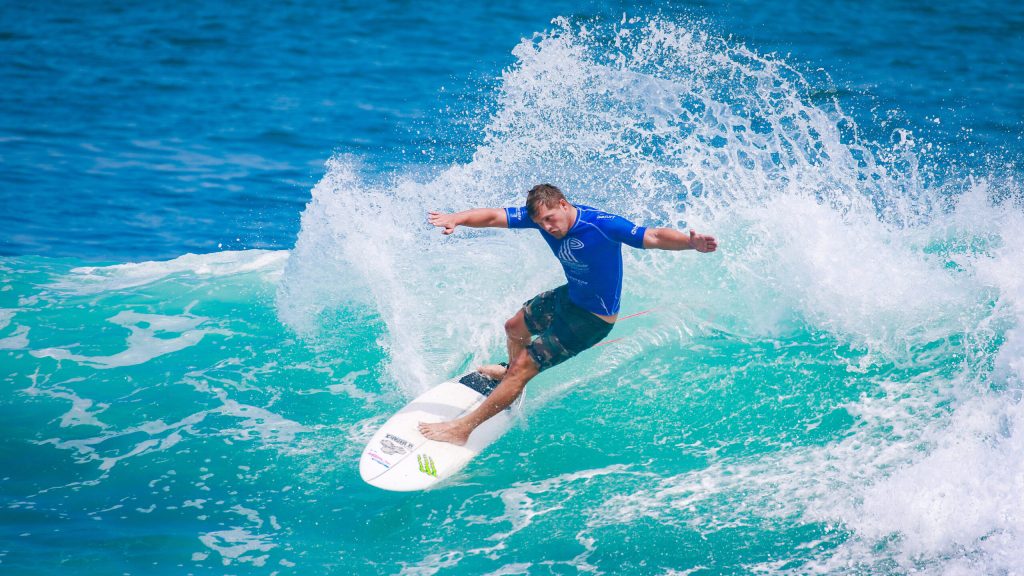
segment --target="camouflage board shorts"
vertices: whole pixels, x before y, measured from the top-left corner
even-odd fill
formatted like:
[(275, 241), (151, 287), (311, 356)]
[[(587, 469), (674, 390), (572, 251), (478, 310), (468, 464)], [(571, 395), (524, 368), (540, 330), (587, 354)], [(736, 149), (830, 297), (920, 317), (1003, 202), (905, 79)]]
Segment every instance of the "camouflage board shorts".
[(537, 337), (526, 348), (527, 352), (542, 371), (558, 364), (597, 344), (608, 335), (614, 325), (575, 304), (568, 298), (568, 285), (563, 285), (552, 290), (541, 293), (524, 304), (525, 324), (530, 333)]

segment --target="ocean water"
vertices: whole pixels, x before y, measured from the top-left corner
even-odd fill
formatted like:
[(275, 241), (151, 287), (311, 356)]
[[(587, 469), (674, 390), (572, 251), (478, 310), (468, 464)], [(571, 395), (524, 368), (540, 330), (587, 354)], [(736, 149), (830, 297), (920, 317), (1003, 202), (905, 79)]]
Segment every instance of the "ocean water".
[[(0, 10), (0, 226), (0, 572), (14, 574), (1024, 574), (1024, 193), (1021, 182), (1024, 10), (1016, 3), (706, 3), (673, 6), (546, 2), (519, 6), (308, 3), (253, 7), (218, 3), (5, 5)], [(478, 362), (502, 359), (504, 320), (532, 295), (561, 282), (560, 269), (539, 237), (529, 232), (466, 229), (444, 238), (424, 223), (425, 210), (516, 205), (532, 183), (557, 182), (577, 201), (621, 213), (641, 223), (709, 231), (721, 242), (716, 254), (626, 251), (623, 315), (606, 343), (530, 382), (514, 428), (440, 490), (411, 494), (382, 493), (359, 480), (357, 458), (375, 428), (414, 395)]]

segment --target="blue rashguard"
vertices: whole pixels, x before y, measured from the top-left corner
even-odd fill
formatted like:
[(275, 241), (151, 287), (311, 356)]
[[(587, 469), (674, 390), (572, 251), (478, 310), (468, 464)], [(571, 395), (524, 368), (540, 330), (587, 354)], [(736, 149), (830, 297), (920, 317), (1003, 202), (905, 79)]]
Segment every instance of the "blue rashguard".
[(623, 243), (636, 248), (643, 248), (643, 240), (646, 227), (637, 225), (620, 216), (608, 213), (586, 206), (574, 205), (578, 212), (576, 221), (564, 237), (557, 239), (540, 228), (529, 216), (525, 206), (505, 208), (509, 228), (532, 228), (538, 230), (562, 265), (568, 282), (568, 295), (571, 301), (582, 308), (596, 314), (613, 315), (619, 312), (623, 272), (621, 249)]

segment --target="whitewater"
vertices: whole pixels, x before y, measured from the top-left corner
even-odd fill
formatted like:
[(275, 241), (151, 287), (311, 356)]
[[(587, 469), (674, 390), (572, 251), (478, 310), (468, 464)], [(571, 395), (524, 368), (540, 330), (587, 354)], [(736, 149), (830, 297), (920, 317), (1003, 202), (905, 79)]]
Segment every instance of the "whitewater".
[[(515, 63), (501, 73), (468, 161), (380, 174), (344, 151), (328, 159), (304, 209), (294, 248), (187, 254), (168, 260), (101, 265), (31, 255), (0, 259), (0, 339), (3, 525), (0, 564), (14, 573), (57, 574), (71, 561), (76, 573), (527, 574), (1024, 574), (1024, 200), (1017, 167), (1000, 159), (969, 169), (897, 122), (863, 127), (842, 107), (829, 77), (707, 31), (704, 25), (664, 18), (624, 18), (608, 23), (562, 19), (514, 46)], [(479, 363), (504, 359), (504, 321), (528, 298), (565, 280), (536, 232), (462, 229), (447, 238), (426, 223), (426, 211), (521, 205), (531, 185), (556, 182), (573, 201), (621, 214), (634, 222), (711, 233), (720, 241), (715, 255), (625, 250), (622, 316), (651, 311), (618, 323), (607, 343), (539, 376), (528, 385), (517, 426), (442, 489), (408, 496), (377, 491), (359, 480), (356, 458), (375, 429), (414, 395)]]

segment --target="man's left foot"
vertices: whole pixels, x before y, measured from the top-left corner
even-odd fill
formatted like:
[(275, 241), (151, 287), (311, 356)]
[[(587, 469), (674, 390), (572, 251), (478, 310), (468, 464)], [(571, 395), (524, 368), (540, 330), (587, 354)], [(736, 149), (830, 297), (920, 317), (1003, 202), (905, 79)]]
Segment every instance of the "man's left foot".
[(446, 442), (461, 446), (465, 444), (472, 430), (456, 421), (452, 421), (436, 423), (420, 423), (418, 427), (421, 434), (428, 439), (438, 441)]
[(507, 367), (499, 364), (480, 365), (477, 369), (478, 372), (494, 380), (501, 381), (504, 377), (507, 371)]

